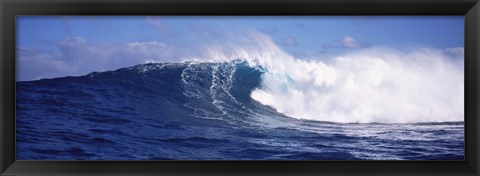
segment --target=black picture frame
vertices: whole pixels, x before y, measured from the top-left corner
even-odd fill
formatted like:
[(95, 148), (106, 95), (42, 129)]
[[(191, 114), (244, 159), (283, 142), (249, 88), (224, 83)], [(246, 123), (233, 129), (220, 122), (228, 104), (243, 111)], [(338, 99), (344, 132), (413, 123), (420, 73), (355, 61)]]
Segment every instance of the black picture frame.
[[(180, 175), (333, 175), (337, 176), (350, 175), (371, 175), (394, 176), (407, 175), (411, 176), (424, 175), (440, 176), (447, 175), (478, 176), (480, 172), (479, 131), (479, 91), (478, 87), (479, 79), (480, 40), (479, 36), (480, 22), (480, 4), (478, 0), (202, 0), (95, 0), (0, 0), (0, 26), (1, 42), (0, 51), (1, 55), (0, 64), (0, 170), (1, 176), (38, 175)], [(15, 161), (15, 17), (19, 15), (464, 15), (465, 21), (465, 161)]]

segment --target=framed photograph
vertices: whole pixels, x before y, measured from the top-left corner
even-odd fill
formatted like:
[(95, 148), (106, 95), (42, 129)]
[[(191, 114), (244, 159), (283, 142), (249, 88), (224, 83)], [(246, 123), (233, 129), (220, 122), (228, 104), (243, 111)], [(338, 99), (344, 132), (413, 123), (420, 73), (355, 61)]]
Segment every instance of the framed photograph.
[(478, 107), (479, 9), (478, 0), (464, 1), (325, 1), (193, 1), (37, 1), (1, 1), (1, 103), (0, 175), (308, 175), (479, 175)]

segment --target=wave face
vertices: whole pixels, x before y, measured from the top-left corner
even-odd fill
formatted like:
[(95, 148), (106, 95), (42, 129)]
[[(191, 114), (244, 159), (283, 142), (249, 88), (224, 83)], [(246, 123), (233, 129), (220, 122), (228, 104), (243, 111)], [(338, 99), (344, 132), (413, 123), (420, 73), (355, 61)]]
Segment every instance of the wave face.
[[(308, 62), (285, 58), (280, 66), (256, 60), (238, 60), (219, 62), (151, 63), (105, 72), (95, 72), (81, 77), (68, 77), (25, 82), (17, 82), (17, 160), (53, 160), (60, 159), (87, 160), (162, 160), (173, 159), (190, 160), (205, 159), (320, 160), (404, 159), (409, 160), (428, 160), (463, 159), (463, 104), (451, 106), (463, 100), (463, 92), (445, 95), (444, 91), (453, 92), (463, 90), (463, 84), (454, 79), (436, 82), (445, 76), (456, 77), (456, 67), (443, 67), (438, 71), (434, 69), (424, 70), (428, 66), (393, 62), (372, 58), (357, 61), (347, 57), (334, 60), (332, 66), (319, 62)], [(427, 92), (432, 86), (438, 89)], [(377, 123), (358, 123), (354, 122), (381, 122)], [(409, 106), (410, 102), (420, 106)], [(390, 124), (396, 122), (412, 122)]]

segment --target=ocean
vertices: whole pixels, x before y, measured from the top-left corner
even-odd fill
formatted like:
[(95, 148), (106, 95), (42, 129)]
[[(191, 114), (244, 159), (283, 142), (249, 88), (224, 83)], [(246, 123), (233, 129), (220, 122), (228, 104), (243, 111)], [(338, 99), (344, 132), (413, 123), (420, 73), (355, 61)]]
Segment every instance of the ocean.
[[(265, 86), (265, 75), (269, 69), (259, 66), (254, 66), (242, 60), (224, 62), (148, 63), (111, 71), (95, 72), (82, 76), (16, 82), (16, 160), (464, 160), (464, 121), (433, 122), (429, 121), (413, 121), (356, 119), (328, 120), (329, 116), (315, 119), (316, 113), (305, 114), (310, 118), (299, 118), (295, 115), (302, 111), (287, 111), (291, 108), (299, 106), (296, 101), (269, 98), (265, 96), (269, 89), (258, 90)], [(335, 114), (339, 109), (331, 109), (329, 114)], [(286, 82), (295, 81), (292, 77), (286, 77)], [(416, 119), (411, 117), (405, 114), (406, 119)], [(275, 106), (282, 102), (281, 109)], [(398, 119), (399, 115), (391, 116)]]

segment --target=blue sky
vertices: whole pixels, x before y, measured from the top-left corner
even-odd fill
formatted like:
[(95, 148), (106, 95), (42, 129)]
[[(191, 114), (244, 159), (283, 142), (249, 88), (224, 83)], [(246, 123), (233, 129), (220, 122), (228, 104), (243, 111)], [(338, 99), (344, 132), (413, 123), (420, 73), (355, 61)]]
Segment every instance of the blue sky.
[(244, 38), (251, 33), (260, 33), (268, 37), (282, 50), (296, 58), (303, 59), (326, 59), (347, 53), (374, 47), (384, 47), (402, 50), (409, 50), (420, 47), (444, 50), (463, 50), (464, 40), (464, 16), (350, 16), (288, 17), (216, 17), (160, 16), (156, 17), (136, 16), (19, 16), (17, 20), (17, 80), (31, 80), (55, 77), (86, 74), (93, 71), (104, 71), (144, 63), (151, 60), (158, 62), (176, 62), (195, 57), (209, 57), (204, 54), (205, 48), (216, 49), (223, 53), (222, 47), (226, 42), (233, 46), (243, 47), (251, 42), (239, 40), (255, 40), (255, 38)]

